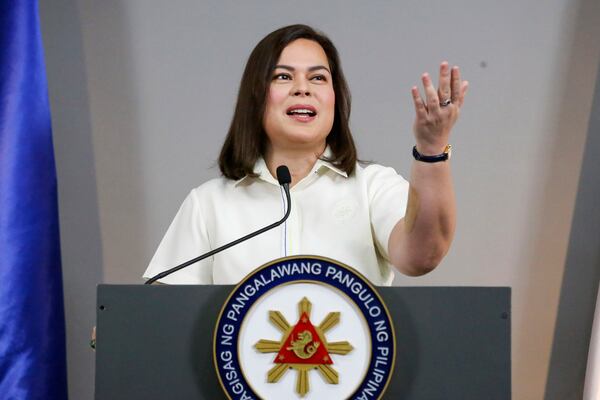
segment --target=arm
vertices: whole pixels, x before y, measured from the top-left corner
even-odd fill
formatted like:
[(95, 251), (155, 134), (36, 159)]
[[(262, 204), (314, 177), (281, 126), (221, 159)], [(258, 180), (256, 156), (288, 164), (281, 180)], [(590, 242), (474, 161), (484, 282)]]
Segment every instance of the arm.
[[(415, 160), (412, 165), (409, 194), (406, 215), (395, 225), (389, 238), (388, 249), (391, 263), (404, 274), (412, 276), (422, 275), (434, 269), (446, 254), (453, 239), (456, 221), (455, 200), (449, 161), (430, 163)], [(422, 155), (434, 155), (441, 154), (448, 143), (451, 129), (458, 117), (469, 82), (461, 82), (460, 75), (458, 67), (449, 68), (448, 63), (444, 62), (440, 67), (439, 89), (436, 91), (428, 74), (423, 74), (422, 78), (426, 100), (422, 99), (416, 86), (411, 89), (416, 113), (415, 123), (413, 127), (417, 149)], [(451, 99), (451, 103), (446, 105), (439, 104), (447, 99)]]

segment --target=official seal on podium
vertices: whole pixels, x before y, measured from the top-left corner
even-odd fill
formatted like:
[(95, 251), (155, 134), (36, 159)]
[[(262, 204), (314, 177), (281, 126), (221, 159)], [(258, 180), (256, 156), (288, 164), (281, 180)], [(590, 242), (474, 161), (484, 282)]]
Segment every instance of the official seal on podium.
[(331, 259), (314, 256), (295, 256), (275, 260), (256, 269), (234, 288), (222, 308), (215, 327), (213, 343), (214, 362), (220, 384), (229, 399), (377, 399), (382, 397), (394, 369), (396, 344), (393, 325), (389, 312), (374, 287), (357, 270)]

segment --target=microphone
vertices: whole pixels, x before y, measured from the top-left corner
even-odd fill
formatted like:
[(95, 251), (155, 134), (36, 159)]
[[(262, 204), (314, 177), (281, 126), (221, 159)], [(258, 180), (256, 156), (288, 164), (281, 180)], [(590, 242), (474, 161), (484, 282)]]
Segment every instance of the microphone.
[(289, 170), (286, 165), (281, 165), (276, 169), (276, 173), (279, 184), (284, 186), (284, 190), (286, 190), (286, 186), (289, 190), (289, 185), (291, 182), (291, 176)]
[(291, 182), (291, 176), (289, 170), (286, 165), (282, 165), (277, 168), (276, 173), (279, 185), (283, 187), (286, 197), (287, 209), (282, 219), (276, 222), (240, 238), (206, 253), (160, 273), (152, 277), (145, 282), (146, 285), (152, 284), (156, 281), (197, 262), (209, 257), (263, 233), (280, 225), (289, 217), (291, 209), (291, 198), (289, 189), (289, 185)]

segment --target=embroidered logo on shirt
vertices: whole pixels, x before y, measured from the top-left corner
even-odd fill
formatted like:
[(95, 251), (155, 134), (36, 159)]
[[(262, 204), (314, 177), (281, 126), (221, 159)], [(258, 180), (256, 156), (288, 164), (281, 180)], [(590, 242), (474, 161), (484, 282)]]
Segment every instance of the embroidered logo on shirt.
[(355, 216), (358, 207), (358, 203), (352, 199), (343, 199), (336, 204), (333, 209), (332, 214), (335, 219), (340, 222), (346, 221), (350, 219)]

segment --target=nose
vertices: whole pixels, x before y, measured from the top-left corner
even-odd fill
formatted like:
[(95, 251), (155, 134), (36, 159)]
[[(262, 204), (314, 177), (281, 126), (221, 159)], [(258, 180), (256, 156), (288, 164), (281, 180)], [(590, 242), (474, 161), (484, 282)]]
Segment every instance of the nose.
[(294, 91), (294, 96), (310, 96), (310, 92), (306, 90), (303, 91), (299, 90), (295, 92)]
[(305, 79), (299, 78), (294, 81), (294, 86), (292, 87), (291, 94), (294, 96), (310, 96), (311, 94), (309, 89), (307, 80)]

